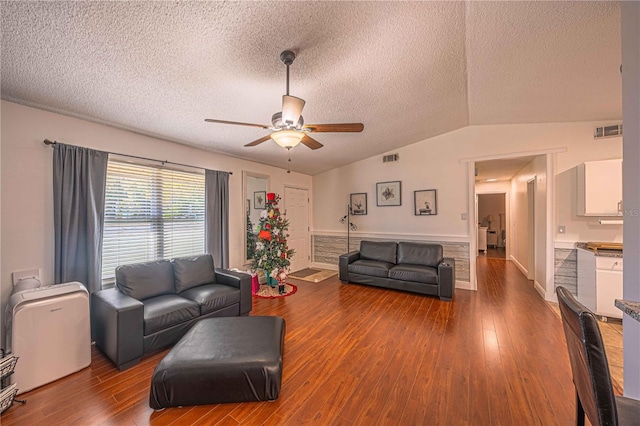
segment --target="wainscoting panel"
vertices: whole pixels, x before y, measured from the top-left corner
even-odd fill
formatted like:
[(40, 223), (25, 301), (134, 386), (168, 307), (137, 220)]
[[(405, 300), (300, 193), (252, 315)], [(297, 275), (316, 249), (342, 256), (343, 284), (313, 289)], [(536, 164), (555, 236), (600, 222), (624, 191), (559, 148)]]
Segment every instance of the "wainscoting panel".
[[(354, 251), (359, 249), (361, 240), (376, 241), (400, 241), (396, 239), (360, 237), (350, 237), (349, 250), (347, 250), (347, 237), (345, 236), (314, 234), (312, 237), (312, 262), (333, 265), (338, 265), (338, 257), (348, 251)], [(469, 242), (458, 242), (436, 241), (429, 240), (423, 242), (442, 244), (445, 257), (451, 257), (455, 259), (456, 263), (456, 281), (470, 282), (470, 276), (469, 247)], [(409, 242), (419, 242), (420, 240), (413, 239)]]
[(554, 281), (555, 287), (562, 286), (566, 287), (571, 292), (575, 295), (577, 295), (577, 249), (569, 249), (555, 248), (554, 253)]

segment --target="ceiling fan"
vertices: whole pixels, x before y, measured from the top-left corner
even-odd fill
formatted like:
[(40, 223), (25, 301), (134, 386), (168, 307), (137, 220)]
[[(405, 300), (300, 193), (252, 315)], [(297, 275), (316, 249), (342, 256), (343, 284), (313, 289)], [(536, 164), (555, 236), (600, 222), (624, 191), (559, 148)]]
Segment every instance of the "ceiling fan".
[(289, 68), (296, 57), (295, 53), (289, 50), (285, 50), (280, 55), (280, 59), (286, 66), (287, 71), (286, 78), (286, 93), (282, 98), (282, 111), (272, 115), (272, 125), (267, 125), (212, 119), (205, 119), (206, 122), (259, 127), (273, 132), (269, 135), (244, 145), (246, 147), (256, 146), (272, 138), (279, 145), (289, 150), (301, 143), (314, 150), (324, 146), (310, 136), (309, 133), (338, 132), (362, 132), (364, 128), (363, 123), (321, 124), (305, 124), (301, 114), (305, 103), (303, 99), (289, 95)]

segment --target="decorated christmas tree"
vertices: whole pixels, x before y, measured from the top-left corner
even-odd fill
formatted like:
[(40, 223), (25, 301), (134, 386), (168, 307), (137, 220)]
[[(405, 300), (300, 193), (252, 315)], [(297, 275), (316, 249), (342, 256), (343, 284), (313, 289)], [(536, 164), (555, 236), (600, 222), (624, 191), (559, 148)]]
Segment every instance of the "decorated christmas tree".
[(246, 245), (247, 259), (253, 259), (255, 252), (255, 248), (257, 240), (257, 236), (253, 230), (253, 224), (252, 224), (249, 212), (247, 212), (246, 223)]
[(267, 193), (266, 209), (261, 212), (259, 226), (258, 240), (256, 243), (252, 266), (254, 270), (263, 269), (269, 280), (270, 285), (275, 285), (279, 282), (284, 282), (289, 271), (291, 257), (294, 255), (294, 250), (288, 248), (287, 243), (289, 221), (282, 216), (277, 206), (280, 198), (276, 193)]

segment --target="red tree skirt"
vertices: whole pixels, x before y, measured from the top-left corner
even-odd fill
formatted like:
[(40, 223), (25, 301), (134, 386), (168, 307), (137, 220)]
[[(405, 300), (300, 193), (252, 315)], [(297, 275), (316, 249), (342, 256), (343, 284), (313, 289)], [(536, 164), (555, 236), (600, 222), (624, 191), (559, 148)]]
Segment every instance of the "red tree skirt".
[(259, 298), (268, 299), (275, 298), (279, 298), (289, 296), (297, 292), (297, 286), (289, 283), (285, 283), (285, 294), (279, 294), (278, 290), (278, 286), (272, 287), (266, 284), (262, 284), (256, 294), (253, 294), (254, 297)]

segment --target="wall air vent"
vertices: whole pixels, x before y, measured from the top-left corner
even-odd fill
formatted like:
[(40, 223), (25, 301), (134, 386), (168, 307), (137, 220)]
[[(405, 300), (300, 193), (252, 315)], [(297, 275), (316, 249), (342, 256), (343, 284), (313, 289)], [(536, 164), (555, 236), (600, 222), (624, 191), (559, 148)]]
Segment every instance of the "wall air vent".
[(399, 156), (396, 152), (396, 154), (392, 154), (383, 156), (383, 163), (399, 161)]
[(612, 125), (597, 127), (594, 130), (594, 139), (599, 139), (620, 136), (623, 134), (623, 124), (616, 124)]

